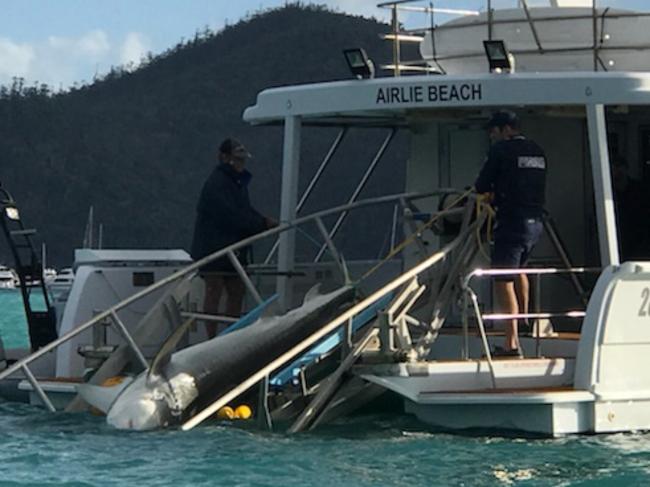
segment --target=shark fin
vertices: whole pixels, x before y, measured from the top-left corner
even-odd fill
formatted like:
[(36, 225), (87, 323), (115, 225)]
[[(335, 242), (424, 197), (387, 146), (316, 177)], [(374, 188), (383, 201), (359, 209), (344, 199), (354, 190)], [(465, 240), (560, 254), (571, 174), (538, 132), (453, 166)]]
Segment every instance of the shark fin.
[(309, 289), (305, 295), (303, 300), (303, 304), (307, 303), (308, 301), (317, 297), (322, 294), (320, 292), (321, 283), (317, 283)]
[(149, 382), (152, 376), (160, 375), (160, 371), (170, 362), (171, 356), (175, 350), (178, 343), (183, 337), (190, 325), (194, 323), (194, 318), (190, 318), (180, 325), (167, 339), (163, 344), (157, 353), (150, 366), (147, 375), (147, 382)]
[(89, 404), (95, 408), (106, 414), (116, 399), (126, 387), (133, 382), (133, 377), (124, 377), (122, 381), (112, 386), (102, 386), (90, 384), (82, 384), (78, 386), (77, 391), (82, 398)]

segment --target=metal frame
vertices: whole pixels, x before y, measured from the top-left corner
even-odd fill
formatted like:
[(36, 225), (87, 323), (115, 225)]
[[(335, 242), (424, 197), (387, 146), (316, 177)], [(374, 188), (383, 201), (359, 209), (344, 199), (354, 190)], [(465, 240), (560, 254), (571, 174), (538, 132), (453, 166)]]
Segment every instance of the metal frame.
[[(434, 26), (433, 17), (434, 12), (463, 15), (480, 15), (477, 11), (435, 8), (431, 5), (426, 7), (404, 5), (410, 3), (422, 2), (424, 0), (396, 0), (380, 3), (377, 7), (391, 9), (391, 39), (393, 43), (393, 64), (381, 67), (393, 70), (394, 77), (400, 76), (402, 70), (415, 70), (429, 72), (440, 72), (442, 67), (438, 63), (447, 59), (459, 59), (473, 57), (480, 57), (482, 53), (473, 53), (464, 55), (442, 56), (436, 55), (434, 35), (435, 30), (448, 30), (485, 25), (487, 29), (487, 40), (493, 40), (494, 25), (503, 24), (521, 23), (521, 19), (503, 19), (495, 20), (491, 0), (485, 1), (487, 16), (486, 20), (464, 25), (450, 25)], [(562, 20), (586, 20), (592, 22), (592, 45), (587, 47), (578, 46), (573, 48), (553, 48), (547, 49), (543, 47), (535, 24), (551, 21), (557, 21), (558, 17), (550, 17), (542, 16), (533, 18), (527, 0), (519, 0), (519, 7), (523, 10), (537, 48), (536, 50), (510, 50), (513, 54), (550, 53), (593, 51), (593, 71), (599, 71), (599, 66), (605, 71), (609, 70), (600, 57), (600, 53), (604, 40), (598, 37), (598, 20), (601, 24), (601, 34), (604, 29), (605, 19), (613, 19), (650, 16), (648, 12), (626, 12), (610, 13), (610, 7), (604, 7), (599, 15), (597, 0), (592, 0), (591, 15), (574, 15), (562, 17)], [(405, 35), (421, 34), (427, 31), (431, 32), (434, 54), (432, 58), (425, 58), (417, 60), (403, 61), (400, 56), (400, 36)], [(410, 29), (400, 29), (398, 11), (422, 12), (431, 14), (430, 27)], [(650, 44), (632, 47), (623, 47), (607, 46), (607, 50), (623, 50), (650, 49)], [(419, 66), (425, 61), (431, 61), (435, 63), (437, 68)], [(550, 0), (550, 6), (558, 8), (556, 2)]]
[(455, 245), (449, 244), (448, 245), (408, 271), (398, 277), (342, 313), (301, 342), (272, 361), (220, 397), (213, 403), (183, 424), (181, 429), (185, 431), (190, 430), (211, 416), (220, 408), (260, 381), (266, 376), (279, 368), (293, 358), (308, 349), (320, 340), (334, 332), (342, 326), (346, 326), (346, 322), (389, 293), (409, 282), (416, 276), (427, 270), (444, 259)]
[(604, 105), (600, 104), (587, 104), (587, 113), (588, 133), (591, 158), (596, 212), (598, 221), (603, 223), (598, 225), (598, 233), (602, 267), (609, 265), (616, 265), (620, 263), (614, 206), (614, 202), (610, 170), (609, 155)]
[[(476, 231), (482, 227), (488, 210), (483, 209), (472, 223), (469, 218), (464, 218), (459, 235), (441, 250), (451, 261), (447, 269), (439, 269), (434, 273), (430, 272), (432, 268), (427, 269), (411, 280), (392, 301), (385, 311), (380, 314), (378, 321), (382, 353), (388, 355), (399, 352), (402, 358), (410, 361), (426, 359), (437, 336), (446, 319), (448, 309), (457, 294), (460, 283), (458, 276), (465, 274), (465, 270), (476, 253), (478, 246), (474, 238)], [(428, 287), (429, 291), (427, 299), (433, 302), (433, 314), (429, 323), (423, 323), (408, 314)], [(408, 325), (421, 326), (425, 331), (414, 344), (413, 342)], [(472, 213), (475, 207), (473, 200), (465, 206), (465, 217)], [(418, 278), (428, 273), (434, 275), (433, 280), (430, 276), (426, 285), (422, 284)], [(442, 287), (439, 287), (439, 275), (444, 273), (445, 277)]]
[[(301, 136), (301, 118), (296, 116), (285, 116), (282, 176), (280, 219), (281, 226), (288, 225), (297, 217), (297, 199)], [(278, 305), (281, 310), (287, 310), (291, 299), (291, 290), (289, 278), (294, 269), (295, 261), (295, 230), (290, 226), (286, 232), (280, 233), (279, 237), (277, 290), (278, 296)]]
[[(519, 313), (515, 314), (503, 313), (482, 313), (478, 301), (477, 294), (471, 286), (471, 282), (474, 278), (503, 276), (524, 274), (540, 277), (544, 275), (569, 274), (570, 275), (601, 272), (601, 268), (578, 267), (565, 269), (557, 268), (533, 268), (511, 269), (477, 269), (467, 274), (462, 283), (464, 305), (462, 311), (464, 343), (462, 353), (464, 359), (469, 360), (468, 347), (469, 331), (467, 298), (470, 299), (484, 348), (483, 352), (488, 361), (493, 387), (497, 387), (492, 365), (491, 354), (483, 322), (508, 319), (531, 318), (538, 320), (553, 317), (584, 318), (587, 310), (577, 310), (565, 312), (541, 312), (537, 310), (532, 313)], [(539, 344), (540, 334), (536, 333), (536, 355), (539, 356), (540, 349)]]
[[(342, 127), (327, 153), (309, 183), (296, 206), (296, 214), (299, 214), (303, 207), (322, 175), (324, 171), (330, 162), (348, 131), (350, 127)], [(277, 250), (279, 243), (277, 239), (264, 261), (264, 264), (268, 264)]]
[[(385, 138), (370, 164), (349, 199), (347, 204), (351, 204), (355, 202), (371, 176), (393, 139), (398, 129), (392, 128)], [(345, 220), (348, 214), (348, 211), (342, 211), (329, 233), (329, 239), (332, 239), (336, 234)], [(324, 243), (314, 259), (314, 262), (319, 262), (325, 252), (326, 246)]]

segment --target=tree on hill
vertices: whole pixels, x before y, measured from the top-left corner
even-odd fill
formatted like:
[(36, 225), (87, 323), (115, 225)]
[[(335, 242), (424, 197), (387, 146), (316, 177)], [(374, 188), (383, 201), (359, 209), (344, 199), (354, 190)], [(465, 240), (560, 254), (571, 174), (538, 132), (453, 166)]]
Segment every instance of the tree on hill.
[[(48, 246), (48, 260), (59, 267), (71, 264), (73, 249), (81, 245), (88, 208), (94, 206), (95, 220), (103, 223), (105, 248), (189, 248), (197, 199), (202, 185), (216, 162), (215, 155), (219, 141), (230, 134), (244, 140), (255, 157), (250, 166), (255, 176), (251, 185), (252, 203), (276, 215), (279, 210), (282, 134), (278, 127), (251, 127), (242, 122), (242, 110), (255, 103), (257, 93), (266, 88), (290, 84), (350, 78), (341, 51), (349, 46), (363, 46), (377, 64), (388, 62), (391, 47), (378, 37), (390, 28), (376, 21), (327, 11), (321, 7), (291, 5), (261, 13), (215, 33), (205, 31), (157, 56), (148, 56), (138, 69), (117, 68), (92, 83), (58, 93), (43, 85), (26, 86), (20, 78), (0, 92), (0, 181), (17, 199), (24, 221), (37, 229)], [(335, 162), (305, 212), (345, 202), (385, 135), (371, 130), (357, 130), (347, 138), (340, 152), (346, 158)], [(403, 139), (386, 155), (363, 196), (403, 190)], [(305, 187), (335, 135), (336, 129), (306, 129), (301, 158), (301, 188)], [(386, 229), (378, 229), (367, 216), (350, 222), (378, 246)], [(346, 256), (362, 256), (369, 243), (348, 236)], [(10, 252), (2, 245), (0, 257), (8, 262)]]

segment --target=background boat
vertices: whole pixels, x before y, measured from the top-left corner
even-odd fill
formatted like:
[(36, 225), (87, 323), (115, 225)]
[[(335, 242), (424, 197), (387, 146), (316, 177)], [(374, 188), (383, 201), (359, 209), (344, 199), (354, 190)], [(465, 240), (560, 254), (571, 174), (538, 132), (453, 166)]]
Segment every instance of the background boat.
[(14, 270), (10, 268), (0, 264), (0, 290), (13, 290), (17, 288), (18, 282), (18, 277)]

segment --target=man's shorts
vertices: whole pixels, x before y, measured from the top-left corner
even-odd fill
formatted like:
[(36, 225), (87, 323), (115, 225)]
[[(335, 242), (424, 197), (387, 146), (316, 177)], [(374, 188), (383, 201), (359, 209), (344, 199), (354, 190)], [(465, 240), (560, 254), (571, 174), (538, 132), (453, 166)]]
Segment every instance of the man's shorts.
[[(233, 276), (237, 275), (237, 271), (227, 256), (214, 260), (206, 264), (200, 268), (200, 273), (202, 276), (208, 274), (214, 274), (228, 276)], [(247, 266), (249, 262), (249, 253), (248, 248), (242, 248), (233, 252), (243, 267)]]
[[(494, 240), (494, 245), (491, 258), (493, 268), (519, 268), (525, 266), (532, 251), (541, 236), (543, 229), (543, 225), (540, 218), (523, 218), (521, 219), (510, 219), (498, 221), (495, 231)], [(514, 279), (514, 276), (503, 276), (496, 279), (510, 281)]]
[(230, 260), (226, 257), (215, 260), (206, 264), (200, 268), (200, 272), (201, 276), (210, 274), (229, 275), (236, 275), (236, 271)]

